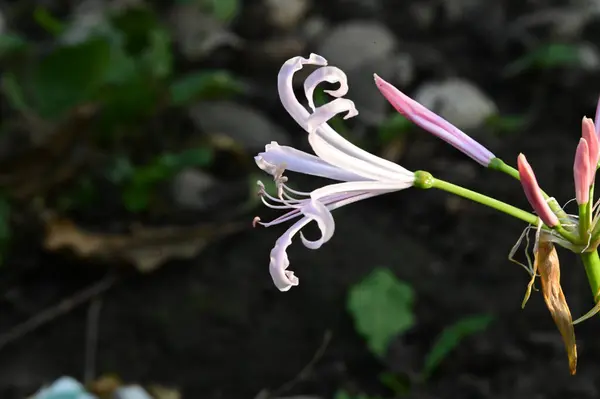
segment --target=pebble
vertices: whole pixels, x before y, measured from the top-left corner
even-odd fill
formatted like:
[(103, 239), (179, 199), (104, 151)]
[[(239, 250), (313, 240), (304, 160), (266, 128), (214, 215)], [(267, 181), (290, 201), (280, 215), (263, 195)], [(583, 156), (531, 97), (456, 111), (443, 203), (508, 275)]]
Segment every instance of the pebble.
[(485, 122), (487, 118), (498, 112), (496, 104), (484, 93), (480, 89), (470, 82), (466, 80), (458, 78), (453, 78), (440, 82), (428, 82), (419, 87), (413, 97), (419, 103), (438, 114), (456, 126), (460, 129), (471, 129), (479, 127)]
[(188, 113), (195, 125), (205, 133), (209, 135), (224, 135), (232, 139), (249, 152), (263, 151), (266, 144), (275, 141), (282, 145), (289, 144), (289, 137), (286, 131), (271, 121), (259, 111), (249, 106), (229, 101), (198, 102), (189, 108)]

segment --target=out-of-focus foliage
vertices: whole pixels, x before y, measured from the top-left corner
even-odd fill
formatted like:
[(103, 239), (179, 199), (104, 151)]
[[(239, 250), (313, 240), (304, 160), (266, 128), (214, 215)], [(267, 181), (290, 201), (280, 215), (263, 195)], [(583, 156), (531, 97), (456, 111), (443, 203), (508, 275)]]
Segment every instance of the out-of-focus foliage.
[(414, 324), (413, 304), (414, 300), (414, 294), (410, 285), (397, 279), (388, 269), (378, 268), (351, 289), (348, 298), (347, 306), (354, 319), (357, 331), (365, 338), (370, 349), (376, 356), (383, 357), (392, 338), (410, 329)]

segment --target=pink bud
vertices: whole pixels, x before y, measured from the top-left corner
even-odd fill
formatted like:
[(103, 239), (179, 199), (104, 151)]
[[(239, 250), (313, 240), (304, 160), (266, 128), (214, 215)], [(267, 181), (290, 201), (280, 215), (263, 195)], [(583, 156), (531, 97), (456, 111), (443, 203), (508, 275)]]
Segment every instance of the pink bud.
[(396, 110), (417, 125), (445, 141), (457, 149), (484, 166), (488, 166), (490, 162), (495, 156), (494, 154), (456, 127), (441, 117), (406, 95), (390, 84), (375, 74), (374, 77), (376, 85), (380, 91)]
[(573, 169), (574, 171), (574, 180), (575, 184), (576, 200), (579, 205), (587, 204), (589, 200), (589, 192), (591, 184), (591, 176), (590, 153), (588, 144), (585, 138), (581, 138), (577, 147)]
[(517, 162), (520, 180), (526, 196), (530, 204), (541, 219), (548, 227), (553, 227), (559, 224), (557, 216), (553, 213), (545, 199), (535, 177), (535, 175), (531, 167), (523, 154), (519, 154)]
[(594, 180), (596, 172), (596, 167), (598, 163), (600, 156), (600, 147), (597, 134), (596, 134), (594, 122), (590, 118), (584, 117), (582, 121), (582, 138), (586, 140), (588, 146), (589, 152), (590, 174), (590, 182), (591, 184)]

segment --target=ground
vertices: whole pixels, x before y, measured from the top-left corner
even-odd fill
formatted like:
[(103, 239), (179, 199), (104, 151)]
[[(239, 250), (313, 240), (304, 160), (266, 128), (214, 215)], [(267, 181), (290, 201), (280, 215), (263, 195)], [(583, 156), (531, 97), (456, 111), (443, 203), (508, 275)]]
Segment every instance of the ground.
[[(281, 397), (304, 394), (330, 398), (339, 388), (389, 396), (376, 377), (384, 368), (411, 373), (418, 368), (429, 345), (445, 326), (465, 316), (478, 313), (494, 314), (494, 322), (486, 331), (470, 338), (447, 358), (428, 384), (414, 387), (407, 398), (595, 398), (599, 395), (600, 345), (596, 338), (600, 323), (596, 317), (577, 327), (579, 362), (577, 375), (570, 377), (564, 348), (540, 293), (535, 291), (524, 310), (520, 306), (529, 277), (523, 269), (508, 261), (508, 254), (524, 227), (522, 223), (466, 200), (455, 201), (441, 192), (412, 189), (347, 207), (336, 213), (336, 233), (332, 240), (316, 252), (295, 243), (289, 253), (292, 265), (302, 284), (285, 294), (274, 289), (268, 273), (269, 251), (284, 227), (250, 229), (250, 220), (260, 209), (244, 215), (249, 227), (212, 245), (194, 259), (170, 261), (155, 272), (145, 275), (79, 261), (69, 254), (44, 252), (33, 233), (23, 233), (11, 253), (10, 267), (0, 271), (0, 282), (5, 298), (0, 304), (1, 331), (108, 275), (117, 277), (111, 288), (89, 305), (79, 306), (0, 348), (0, 398), (21, 398), (41, 384), (64, 374), (84, 379), (90, 306), (100, 306), (95, 373), (116, 373), (122, 380), (179, 387), (185, 398), (251, 399), (265, 389)], [(446, 70), (420, 68), (418, 80), (455, 74), (477, 83), (507, 114), (533, 114), (531, 122), (519, 132), (501, 135), (483, 134), (477, 137), (497, 155), (513, 164), (521, 151), (526, 154), (544, 188), (563, 203), (573, 197), (572, 164), (583, 115), (592, 116), (600, 80), (592, 74), (573, 74), (560, 69), (534, 71), (512, 79), (504, 77), (502, 68), (524, 50), (521, 42), (485, 33), (482, 27), (470, 22), (444, 24), (442, 11), (435, 15), (441, 22), (425, 34), (411, 24), (404, 11), (388, 0), (377, 13), (395, 33), (417, 48), (431, 48), (444, 55)], [(412, 284), (417, 295), (416, 327), (393, 343), (384, 363), (375, 360), (355, 331), (344, 304), (348, 289), (376, 266), (388, 266), (400, 278)], [(486, 170), (435, 138), (421, 131), (406, 141), (401, 164), (411, 170), (426, 169), (434, 175), (527, 208), (519, 183), (508, 177)], [(563, 288), (574, 316), (584, 314), (593, 304), (582, 265), (574, 255), (560, 251)], [(507, 21), (544, 9), (551, 4), (520, 6), (515, 3), (499, 5)], [(342, 12), (334, 7), (320, 6), (316, 11), (335, 21), (356, 18), (350, 6)], [(321, 347), (324, 352), (303, 377), (290, 384)], [(270, 109), (264, 109), (284, 121), (284, 108)], [(592, 25), (580, 38), (594, 42)]]

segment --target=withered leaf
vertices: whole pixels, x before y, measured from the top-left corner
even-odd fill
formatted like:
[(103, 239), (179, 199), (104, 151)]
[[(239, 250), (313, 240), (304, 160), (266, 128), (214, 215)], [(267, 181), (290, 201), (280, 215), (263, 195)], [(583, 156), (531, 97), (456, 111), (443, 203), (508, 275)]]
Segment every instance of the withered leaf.
[(48, 250), (55, 251), (68, 248), (81, 258), (89, 258), (104, 261), (113, 261), (131, 264), (142, 272), (151, 272), (168, 260), (175, 258), (189, 258), (198, 254), (210, 241), (239, 231), (248, 224), (234, 223), (208, 224), (190, 227), (171, 226), (163, 227), (139, 227), (132, 229), (130, 234), (105, 234), (86, 231), (67, 219), (50, 218), (46, 225), (46, 233), (43, 246)]
[(555, 323), (561, 334), (567, 352), (569, 363), (569, 368), (572, 375), (576, 374), (577, 358), (577, 353), (575, 336), (571, 313), (566, 301), (560, 282), (560, 268), (558, 256), (553, 243), (540, 240), (535, 256), (534, 269), (538, 270), (540, 277), (543, 297)]

